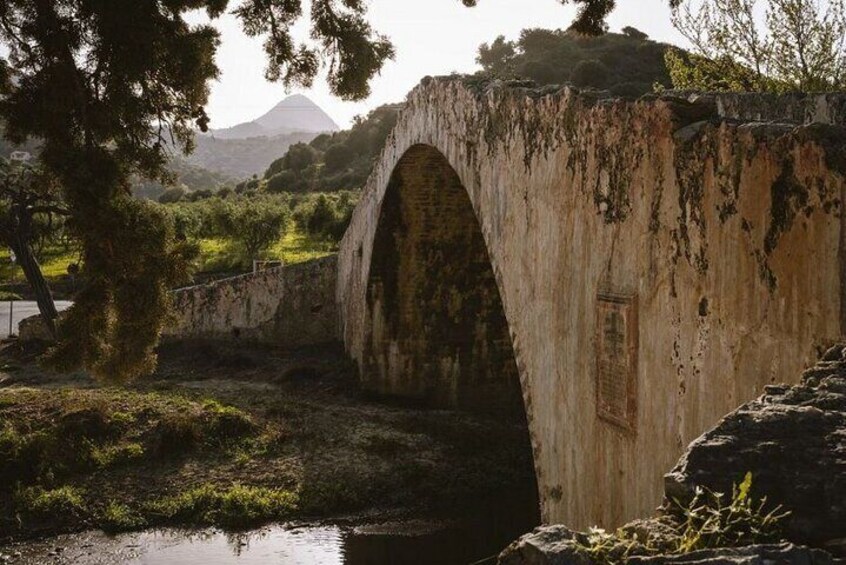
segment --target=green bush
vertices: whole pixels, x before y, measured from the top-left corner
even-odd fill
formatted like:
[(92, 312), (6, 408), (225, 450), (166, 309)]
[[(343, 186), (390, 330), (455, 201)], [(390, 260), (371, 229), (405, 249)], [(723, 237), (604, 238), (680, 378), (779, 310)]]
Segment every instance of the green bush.
[(598, 528), (591, 529), (587, 534), (577, 533), (574, 539), (576, 550), (588, 557), (591, 562), (607, 565), (620, 565), (627, 562), (631, 556), (678, 555), (709, 548), (726, 548), (776, 542), (781, 539), (782, 522), (789, 514), (780, 507), (768, 508), (766, 497), (756, 500), (751, 493), (753, 479), (751, 473), (747, 473), (741, 483), (733, 487), (731, 497), (703, 488), (697, 488), (693, 499), (686, 503), (673, 500), (667, 514), (656, 520), (642, 521), (610, 533)]
[(17, 510), (23, 514), (34, 518), (67, 519), (79, 518), (86, 514), (86, 510), (82, 491), (72, 486), (65, 486), (50, 490), (35, 486), (27, 488), (18, 489), (14, 495), (14, 500)]
[(148, 524), (145, 518), (139, 513), (126, 505), (114, 501), (110, 501), (103, 510), (96, 515), (97, 525), (103, 530), (108, 533), (114, 533), (142, 529)]
[(91, 458), (97, 468), (106, 468), (124, 464), (141, 459), (144, 454), (144, 449), (142, 445), (138, 443), (128, 443), (123, 444), (100, 446), (92, 446), (90, 453)]
[(286, 490), (247, 486), (237, 484), (227, 488), (222, 488), (209, 484), (203, 484), (171, 497), (161, 499), (148, 504), (148, 512), (170, 521), (223, 526), (233, 528), (245, 527), (268, 521), (288, 519), (297, 508), (298, 498), (296, 494)]
[(204, 402), (204, 418), (207, 441), (215, 443), (226, 443), (243, 437), (255, 431), (257, 427), (248, 414), (232, 406), (225, 406), (214, 400)]

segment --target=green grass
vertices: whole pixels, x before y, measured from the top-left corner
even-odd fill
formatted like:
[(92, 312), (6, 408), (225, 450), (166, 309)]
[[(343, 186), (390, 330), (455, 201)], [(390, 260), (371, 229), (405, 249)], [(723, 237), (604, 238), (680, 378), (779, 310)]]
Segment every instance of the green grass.
[(85, 505), (82, 490), (69, 486), (64, 486), (54, 489), (46, 490), (38, 486), (19, 489), (14, 496), (17, 505), (23, 512), (36, 518), (47, 518), (57, 516), (82, 516), (85, 512)]
[[(263, 257), (268, 260), (281, 260), (288, 264), (296, 264), (323, 257), (337, 251), (336, 243), (316, 239), (308, 235), (305, 231), (293, 226)], [(201, 273), (244, 271), (250, 270), (251, 266), (244, 260), (242, 252), (236, 244), (223, 238), (214, 238), (199, 240), (200, 253), (196, 263), (197, 271)], [(41, 265), (43, 274), (48, 281), (55, 281), (67, 276), (68, 265), (79, 261), (79, 255), (74, 249), (67, 250), (62, 246), (54, 246), (46, 250)], [(11, 281), (24, 282), (25, 278), (22, 271), (18, 265), (11, 263), (8, 249), (3, 247), (0, 251), (0, 281)], [(0, 300), (9, 300), (0, 294)]]
[[(40, 262), (43, 274), (49, 280), (55, 280), (67, 276), (67, 271), (68, 265), (79, 261), (79, 254), (73, 249), (67, 249), (63, 246), (52, 246), (45, 250), (43, 259)], [(18, 265), (11, 262), (8, 248), (0, 248), (0, 280), (5, 281), (18, 281), (23, 282), (25, 279), (22, 270)]]
[(174, 496), (163, 498), (148, 504), (148, 511), (152, 514), (161, 516), (167, 520), (238, 528), (270, 521), (288, 519), (297, 509), (298, 499), (297, 494), (286, 490), (236, 484), (228, 488), (207, 484), (202, 484)]
[[(315, 239), (302, 230), (293, 227), (281, 239), (264, 254), (264, 259), (271, 260), (280, 260), (287, 264), (296, 264), (323, 257), (337, 251), (337, 245), (331, 242)], [(252, 266), (245, 263), (242, 252), (236, 244), (221, 238), (200, 240), (200, 254), (197, 262), (198, 272), (207, 273), (249, 270)]]
[(294, 264), (324, 257), (337, 251), (337, 245), (333, 243), (320, 240), (316, 240), (303, 231), (298, 229), (289, 231), (281, 241), (270, 250), (270, 254), (283, 260), (287, 264)]
[(97, 523), (100, 528), (107, 532), (116, 532), (136, 530), (145, 527), (147, 523), (146, 519), (139, 513), (126, 505), (115, 501), (110, 501), (102, 511), (97, 516)]

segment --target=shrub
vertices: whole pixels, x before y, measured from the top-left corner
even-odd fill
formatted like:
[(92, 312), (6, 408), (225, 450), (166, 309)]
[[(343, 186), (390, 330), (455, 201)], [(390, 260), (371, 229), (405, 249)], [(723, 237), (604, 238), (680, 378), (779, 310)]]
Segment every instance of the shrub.
[(168, 520), (230, 527), (235, 528), (250, 526), (263, 522), (288, 519), (297, 508), (298, 498), (296, 494), (286, 490), (237, 485), (224, 489), (208, 484), (203, 484), (171, 497), (163, 498), (148, 505), (149, 511)]
[(257, 258), (284, 235), (289, 222), (289, 211), (285, 203), (277, 198), (266, 196), (261, 197), (221, 200), (215, 201), (215, 210), (216, 220), (221, 230), (224, 234), (240, 244), (245, 251), (245, 259), (250, 260)]
[(159, 456), (164, 456), (191, 450), (199, 443), (203, 435), (201, 426), (196, 414), (188, 411), (181, 411), (165, 415), (155, 427), (153, 432), (155, 449)]
[(345, 168), (352, 162), (355, 156), (352, 150), (344, 144), (336, 144), (329, 147), (326, 151), (324, 157), (324, 163), (328, 172), (336, 172)]
[(604, 88), (607, 85), (609, 72), (607, 67), (601, 62), (596, 60), (586, 60), (578, 63), (573, 69), (570, 79), (575, 86), (582, 87)]
[(739, 485), (733, 486), (731, 499), (726, 500), (724, 494), (701, 488), (697, 489), (694, 497), (688, 505), (684, 506), (676, 502), (677, 510), (683, 518), (679, 531), (676, 553), (686, 553), (701, 549), (721, 547), (732, 547), (770, 542), (778, 540), (781, 532), (780, 522), (790, 514), (779, 506), (770, 510), (766, 509), (766, 497), (756, 501), (751, 495), (752, 475), (750, 471)]
[(768, 510), (766, 498), (756, 500), (751, 496), (752, 474), (748, 472), (741, 483), (733, 487), (731, 497), (702, 488), (697, 488), (694, 498), (686, 504), (673, 500), (668, 514), (657, 520), (641, 521), (610, 534), (595, 527), (586, 534), (576, 534), (574, 541), (576, 550), (588, 557), (591, 562), (609, 565), (625, 564), (632, 555), (646, 556), (664, 554), (684, 554), (707, 548), (736, 547), (779, 541), (781, 532), (781, 522), (790, 514), (777, 507)]
[(170, 203), (175, 203), (180, 201), (184, 199), (187, 193), (184, 187), (179, 186), (175, 186), (167, 189), (158, 199), (159, 203), (165, 204)]
[(143, 457), (144, 453), (144, 449), (142, 445), (138, 443), (123, 444), (103, 446), (93, 446), (90, 453), (91, 459), (98, 468), (106, 468), (124, 464), (137, 460)]
[(232, 406), (225, 406), (212, 399), (203, 404), (206, 435), (208, 441), (220, 443), (225, 443), (243, 437), (256, 429), (256, 425), (246, 413)]
[(34, 518), (48, 518), (62, 520), (79, 518), (85, 515), (86, 511), (82, 491), (72, 486), (65, 486), (47, 491), (37, 486), (17, 490), (14, 495), (14, 502), (19, 512)]
[(140, 529), (145, 527), (147, 523), (143, 516), (126, 505), (111, 500), (102, 511), (97, 514), (97, 525), (103, 530), (108, 533), (114, 533)]

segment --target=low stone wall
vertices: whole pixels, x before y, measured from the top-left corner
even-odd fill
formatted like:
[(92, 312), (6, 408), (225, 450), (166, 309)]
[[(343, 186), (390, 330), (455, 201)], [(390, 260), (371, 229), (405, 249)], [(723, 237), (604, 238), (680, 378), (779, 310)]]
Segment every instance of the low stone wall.
[(176, 317), (164, 332), (164, 337), (169, 339), (238, 340), (265, 343), (290, 348), (338, 341), (338, 319), (335, 292), (337, 273), (337, 255), (305, 263), (275, 268), (174, 291), (174, 311)]

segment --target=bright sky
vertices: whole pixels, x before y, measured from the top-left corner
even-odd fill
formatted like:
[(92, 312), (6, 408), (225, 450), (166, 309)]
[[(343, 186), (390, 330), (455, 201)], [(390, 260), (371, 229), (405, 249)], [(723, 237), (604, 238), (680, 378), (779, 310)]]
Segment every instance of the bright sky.
[[(397, 50), (396, 60), (388, 63), (372, 84), (372, 94), (367, 100), (356, 103), (344, 102), (331, 96), (324, 82), (318, 81), (311, 90), (286, 92), (281, 84), (268, 83), (263, 77), (264, 57), (260, 40), (247, 38), (240, 30), (238, 21), (229, 15), (214, 23), (222, 33), (222, 44), (217, 55), (222, 78), (214, 85), (208, 111), (214, 128), (227, 127), (257, 118), (289, 93), (301, 92), (316, 102), (342, 127), (348, 127), (354, 117), (385, 103), (402, 101), (423, 76), (475, 71), (477, 67), (475, 60), (478, 46), (501, 35), (514, 40), (522, 29), (536, 27), (553, 29), (567, 27), (575, 14), (575, 8), (561, 5), (557, 0), (479, 0), (479, 7), (467, 8), (458, 0), (370, 0), (369, 19), (375, 29), (391, 38)], [(617, 31), (628, 24), (648, 33), (652, 39), (678, 44), (684, 43), (671, 26), (667, 0), (618, 0), (618, 7), (609, 20), (611, 31)]]

